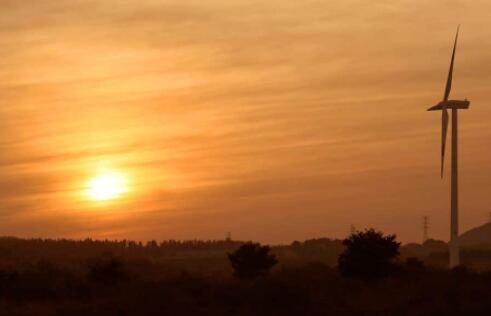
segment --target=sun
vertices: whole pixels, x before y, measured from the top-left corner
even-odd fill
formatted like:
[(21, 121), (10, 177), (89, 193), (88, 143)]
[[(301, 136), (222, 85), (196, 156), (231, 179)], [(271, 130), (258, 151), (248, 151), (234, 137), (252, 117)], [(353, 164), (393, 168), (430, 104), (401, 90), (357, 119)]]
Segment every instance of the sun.
[(119, 197), (126, 192), (126, 188), (125, 179), (123, 175), (119, 173), (115, 172), (106, 172), (98, 175), (89, 180), (87, 193), (90, 199), (97, 201), (106, 201), (115, 199)]

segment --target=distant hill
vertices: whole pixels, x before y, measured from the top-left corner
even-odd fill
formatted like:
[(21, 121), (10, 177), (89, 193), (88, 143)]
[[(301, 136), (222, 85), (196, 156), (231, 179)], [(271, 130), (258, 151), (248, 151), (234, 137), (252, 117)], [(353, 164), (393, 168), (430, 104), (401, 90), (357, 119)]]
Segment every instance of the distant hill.
[(462, 234), (459, 239), (460, 241), (460, 245), (464, 247), (487, 246), (491, 246), (491, 223), (488, 223), (481, 226), (472, 229)]
[(443, 241), (430, 239), (421, 244), (411, 243), (401, 246), (400, 250), (402, 258), (415, 257), (421, 258), (425, 258), (429, 256), (434, 253), (440, 253), (448, 251), (448, 244)]

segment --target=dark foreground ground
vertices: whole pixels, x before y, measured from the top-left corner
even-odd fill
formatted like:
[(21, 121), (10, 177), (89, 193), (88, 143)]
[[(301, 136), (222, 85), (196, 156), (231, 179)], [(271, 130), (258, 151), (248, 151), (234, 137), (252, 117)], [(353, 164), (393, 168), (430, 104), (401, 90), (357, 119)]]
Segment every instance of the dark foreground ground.
[(375, 282), (366, 282), (341, 278), (336, 270), (323, 264), (309, 264), (302, 267), (277, 269), (267, 276), (251, 281), (237, 280), (231, 276), (190, 274), (184, 272), (167, 276), (150, 264), (127, 263), (107, 258), (88, 266), (85, 273), (61, 270), (48, 263), (41, 263), (31, 269), (22, 272), (2, 271), (0, 277), (0, 315), (7, 315), (157, 315), (379, 315), (489, 315), (491, 308), (491, 273), (462, 270), (451, 271), (427, 269), (403, 270), (398, 276)]
[(335, 259), (342, 247), (339, 241), (317, 240), (273, 248), (280, 262), (267, 276), (252, 280), (239, 280), (234, 278), (226, 254), (240, 246), (241, 242), (223, 241), (205, 242), (201, 241), (136, 244), (131, 242), (46, 240), (23, 240), (11, 238), (0, 238), (0, 315), (16, 316), (21, 315), (106, 316), (121, 315), (338, 315), (491, 315), (491, 289), (490, 254), (488, 250), (464, 253), (463, 262), (473, 263), (468, 269), (446, 270), (442, 266), (448, 259), (448, 254), (441, 252), (431, 255), (427, 249), (439, 249), (445, 245), (412, 246), (406, 253), (419, 256), (426, 263), (407, 265), (403, 256), (396, 275), (386, 279), (369, 282), (343, 278), (335, 267)]

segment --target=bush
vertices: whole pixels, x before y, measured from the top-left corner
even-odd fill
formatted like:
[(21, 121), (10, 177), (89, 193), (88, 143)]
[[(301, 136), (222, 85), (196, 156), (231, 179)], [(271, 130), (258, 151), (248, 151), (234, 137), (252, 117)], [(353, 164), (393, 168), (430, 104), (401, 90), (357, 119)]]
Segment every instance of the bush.
[(343, 276), (350, 277), (357, 277), (363, 279), (375, 279), (390, 276), (396, 269), (395, 260), (399, 254), (400, 243), (395, 241), (396, 235), (390, 235), (384, 236), (383, 233), (370, 229), (363, 232), (356, 232), (342, 242), (346, 247), (345, 251), (339, 256), (338, 263), (338, 267)]
[(270, 246), (262, 246), (258, 243), (247, 242), (234, 252), (235, 253), (228, 254), (229, 259), (234, 270), (234, 276), (244, 279), (252, 279), (267, 273), (272, 267), (278, 263), (276, 257), (272, 254), (270, 254)]

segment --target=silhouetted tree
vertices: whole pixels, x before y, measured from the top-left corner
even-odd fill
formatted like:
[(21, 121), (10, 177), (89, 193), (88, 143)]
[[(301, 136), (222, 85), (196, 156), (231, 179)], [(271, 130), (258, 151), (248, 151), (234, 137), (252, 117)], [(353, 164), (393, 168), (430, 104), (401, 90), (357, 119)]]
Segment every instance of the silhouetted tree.
[(245, 279), (253, 279), (268, 272), (272, 267), (278, 263), (276, 257), (272, 254), (270, 254), (270, 246), (262, 246), (258, 243), (248, 242), (232, 253), (227, 254), (234, 270), (234, 276)]
[(396, 235), (386, 235), (373, 229), (369, 229), (362, 232), (356, 232), (350, 235), (351, 236), (342, 242), (346, 247), (345, 251), (338, 257), (338, 267), (343, 276), (352, 277), (358, 277), (364, 279), (374, 279), (388, 276), (395, 271), (395, 260), (399, 254), (400, 243), (396, 241)]

